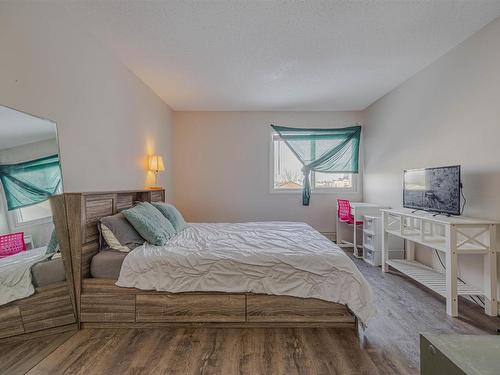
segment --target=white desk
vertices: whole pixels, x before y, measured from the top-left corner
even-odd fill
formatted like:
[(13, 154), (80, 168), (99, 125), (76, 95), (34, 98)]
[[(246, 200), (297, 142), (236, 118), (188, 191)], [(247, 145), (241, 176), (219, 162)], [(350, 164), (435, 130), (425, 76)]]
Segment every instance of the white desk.
[[(408, 209), (390, 210), (384, 208), (382, 224), (382, 271), (387, 272), (390, 266), (446, 298), (446, 310), (447, 314), (454, 317), (458, 316), (458, 295), (483, 296), (485, 300), (485, 314), (496, 317), (498, 308), (497, 301), (497, 255), (498, 249), (496, 232), (497, 222), (487, 219), (470, 218), (461, 216), (456, 217), (436, 216), (429, 213), (415, 213)], [(458, 278), (458, 255), (478, 254), (483, 256), (484, 267), (483, 276), (483, 287), (477, 287), (467, 284)], [(445, 270), (440, 272), (415, 261), (414, 252), (415, 244), (419, 244), (443, 254), (445, 258)], [(389, 234), (407, 240), (410, 245), (406, 252), (406, 259), (402, 260), (390, 259), (387, 245)]]
[[(351, 209), (351, 213), (353, 216), (355, 221), (363, 221), (364, 215), (380, 216), (382, 209), (387, 209), (390, 207), (370, 203), (360, 202), (350, 202)], [(341, 222), (338, 219), (338, 215), (337, 213), (336, 226), (336, 232), (337, 244), (341, 247), (353, 247), (353, 253), (355, 257), (362, 258), (362, 253), (360, 256), (358, 252), (357, 239), (357, 226), (353, 224), (353, 243), (348, 242), (343, 240), (342, 237), (340, 227)]]

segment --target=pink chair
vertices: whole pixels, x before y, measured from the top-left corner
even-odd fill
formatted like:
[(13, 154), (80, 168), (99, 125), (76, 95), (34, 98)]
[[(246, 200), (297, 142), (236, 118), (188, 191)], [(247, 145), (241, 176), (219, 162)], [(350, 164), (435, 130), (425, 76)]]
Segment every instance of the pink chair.
[(26, 245), (24, 239), (24, 232), (19, 232), (15, 233), (0, 235), (0, 258), (4, 258), (18, 253), (26, 250)]
[[(339, 222), (344, 223), (349, 225), (353, 225), (357, 226), (363, 224), (363, 221), (356, 221), (351, 213), (351, 206), (349, 200), (341, 199), (337, 199), (337, 208), (338, 218)], [(354, 236), (354, 243), (342, 240), (338, 241), (337, 244), (341, 247), (351, 247), (355, 248), (357, 254), (357, 245), (356, 236)], [(339, 238), (339, 233), (337, 233), (337, 237)]]

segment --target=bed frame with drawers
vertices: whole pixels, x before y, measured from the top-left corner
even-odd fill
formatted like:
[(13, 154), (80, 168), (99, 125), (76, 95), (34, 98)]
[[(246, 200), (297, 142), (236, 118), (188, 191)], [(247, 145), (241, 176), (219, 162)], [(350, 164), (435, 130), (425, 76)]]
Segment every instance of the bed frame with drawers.
[(35, 288), (35, 293), (29, 297), (11, 302), (0, 307), (0, 342), (17, 341), (77, 329), (76, 309), (73, 282), (72, 266), (69, 261), (70, 257), (69, 239), (66, 224), (66, 215), (63, 195), (58, 195), (50, 198), (55, 228), (63, 260), (66, 281), (57, 282), (43, 287)]
[(101, 217), (112, 215), (132, 206), (136, 201), (146, 201), (150, 202), (165, 201), (165, 190), (134, 190), (128, 191), (82, 193), (65, 193), (65, 198), (75, 292), (78, 322), (85, 327), (137, 327), (172, 326), (259, 327), (267, 326), (276, 327), (337, 327), (357, 329), (357, 321), (346, 305), (321, 300), (247, 293), (194, 292), (190, 293), (175, 293), (141, 290), (133, 288), (123, 288), (115, 285), (116, 280), (91, 278), (90, 265), (92, 257), (99, 251), (99, 241), (98, 222)]

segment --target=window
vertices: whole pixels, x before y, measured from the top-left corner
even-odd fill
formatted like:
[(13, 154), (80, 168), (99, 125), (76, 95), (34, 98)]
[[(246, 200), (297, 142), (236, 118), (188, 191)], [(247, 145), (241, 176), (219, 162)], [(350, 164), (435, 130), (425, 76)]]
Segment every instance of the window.
[[(302, 164), (276, 132), (272, 132), (272, 190), (277, 191), (301, 191), (303, 187), (303, 181)], [(323, 191), (326, 192), (335, 190), (352, 191), (356, 190), (356, 176), (351, 173), (322, 173), (313, 171), (311, 174), (311, 186), (313, 191), (319, 192)], [(310, 152), (312, 156), (317, 156), (321, 151), (321, 145), (316, 143), (316, 141), (310, 141), (305, 152)]]
[(14, 211), (16, 226), (18, 226), (32, 222), (52, 218), (52, 213), (49, 200), (47, 200), (40, 203), (30, 206), (17, 209)]

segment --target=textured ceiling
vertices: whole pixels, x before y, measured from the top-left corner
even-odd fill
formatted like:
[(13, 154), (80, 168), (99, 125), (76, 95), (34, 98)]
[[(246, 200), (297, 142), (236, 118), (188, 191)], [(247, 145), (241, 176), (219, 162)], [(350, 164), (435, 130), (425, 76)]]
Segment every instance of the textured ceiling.
[(385, 1), (226, 1), (109, 1), (74, 1), (66, 5), (71, 16), (117, 55), (119, 59), (175, 110), (356, 110), (363, 109), (500, 15), (500, 1), (467, 0)]

